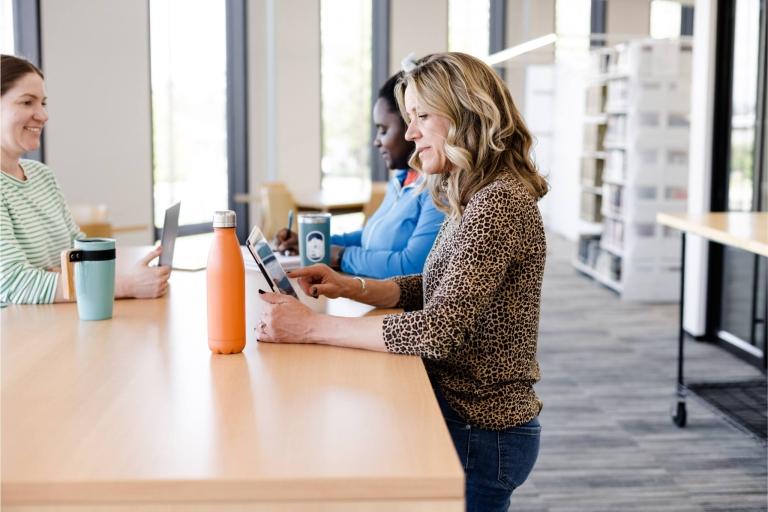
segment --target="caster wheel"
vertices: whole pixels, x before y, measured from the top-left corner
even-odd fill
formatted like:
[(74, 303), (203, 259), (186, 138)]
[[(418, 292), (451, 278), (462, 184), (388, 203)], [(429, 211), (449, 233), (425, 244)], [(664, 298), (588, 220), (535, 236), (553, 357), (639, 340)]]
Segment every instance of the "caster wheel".
[(677, 402), (673, 408), (672, 419), (675, 425), (681, 428), (685, 426), (687, 418), (686, 403), (684, 402)]

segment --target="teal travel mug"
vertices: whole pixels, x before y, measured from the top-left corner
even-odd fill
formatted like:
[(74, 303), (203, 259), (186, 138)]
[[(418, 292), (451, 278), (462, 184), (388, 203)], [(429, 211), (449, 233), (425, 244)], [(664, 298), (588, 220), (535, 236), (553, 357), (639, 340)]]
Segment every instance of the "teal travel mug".
[(74, 240), (74, 249), (68, 252), (69, 262), (74, 264), (74, 281), (78, 313), (81, 320), (102, 320), (112, 318), (115, 288), (115, 268), (116, 252), (114, 239), (100, 238)]
[(310, 213), (306, 214), (299, 214), (299, 248), (302, 266), (306, 266), (318, 263), (330, 264), (330, 225), (331, 215), (328, 213)]

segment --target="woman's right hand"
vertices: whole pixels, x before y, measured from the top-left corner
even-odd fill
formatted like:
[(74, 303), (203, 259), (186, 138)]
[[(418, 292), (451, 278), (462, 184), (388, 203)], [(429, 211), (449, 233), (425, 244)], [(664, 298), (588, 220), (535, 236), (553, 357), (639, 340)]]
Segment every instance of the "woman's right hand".
[(324, 264), (316, 264), (310, 266), (293, 270), (288, 273), (288, 277), (297, 279), (299, 285), (305, 294), (316, 298), (321, 295), (331, 298), (344, 297), (350, 297), (349, 293), (352, 278), (337, 273), (328, 266)]
[(277, 246), (277, 251), (281, 253), (288, 251), (293, 254), (298, 254), (298, 236), (296, 232), (283, 228), (277, 232), (276, 236)]

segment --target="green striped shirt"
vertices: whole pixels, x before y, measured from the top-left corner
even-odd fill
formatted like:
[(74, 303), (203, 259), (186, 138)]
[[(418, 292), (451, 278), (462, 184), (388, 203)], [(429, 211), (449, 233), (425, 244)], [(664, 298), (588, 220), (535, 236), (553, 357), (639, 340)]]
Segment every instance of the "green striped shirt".
[(73, 240), (84, 236), (75, 223), (67, 206), (62, 192), (51, 170), (42, 163), (30, 160), (19, 160), (26, 176), (26, 181), (21, 181), (0, 171), (0, 282), (0, 302), (34, 304), (54, 302), (59, 273), (46, 270), (60, 266), (60, 251), (71, 248)]

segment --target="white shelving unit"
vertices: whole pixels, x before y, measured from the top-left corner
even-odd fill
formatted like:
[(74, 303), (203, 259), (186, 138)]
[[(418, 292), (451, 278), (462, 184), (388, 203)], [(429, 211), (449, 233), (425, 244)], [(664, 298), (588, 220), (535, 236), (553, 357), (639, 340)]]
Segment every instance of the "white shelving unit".
[(680, 238), (655, 223), (657, 212), (682, 212), (686, 210), (687, 196), (691, 50), (691, 42), (668, 40), (640, 40), (594, 51), (593, 56), (594, 79), (588, 88), (581, 176), (582, 221), (602, 226), (599, 234), (594, 229), (581, 231), (578, 251), (574, 264), (576, 269), (616, 291), (625, 299), (652, 302), (678, 301)]

